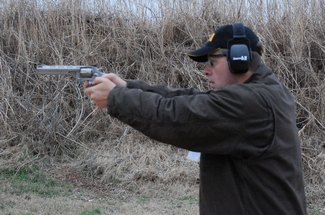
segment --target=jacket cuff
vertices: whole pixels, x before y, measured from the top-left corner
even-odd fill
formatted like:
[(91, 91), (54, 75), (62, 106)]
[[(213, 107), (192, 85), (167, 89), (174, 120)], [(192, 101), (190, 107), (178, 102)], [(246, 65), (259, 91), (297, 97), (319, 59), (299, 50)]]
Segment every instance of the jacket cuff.
[(114, 117), (117, 117), (119, 113), (118, 114), (118, 109), (114, 106), (116, 106), (116, 100), (119, 96), (117, 95), (126, 87), (116, 86), (111, 90), (107, 98), (108, 103), (107, 106), (107, 110), (108, 114), (109, 114)]
[(130, 89), (142, 89), (148, 86), (148, 84), (146, 82), (138, 80), (128, 80), (126, 81), (127, 83), (126, 87)]

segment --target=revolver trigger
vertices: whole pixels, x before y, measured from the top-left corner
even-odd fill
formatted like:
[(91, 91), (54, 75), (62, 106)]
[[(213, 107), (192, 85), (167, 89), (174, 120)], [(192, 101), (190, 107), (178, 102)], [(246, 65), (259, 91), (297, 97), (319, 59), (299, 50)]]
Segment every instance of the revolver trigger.
[(86, 81), (85, 84), (86, 89), (87, 88), (93, 86), (93, 83), (90, 81)]

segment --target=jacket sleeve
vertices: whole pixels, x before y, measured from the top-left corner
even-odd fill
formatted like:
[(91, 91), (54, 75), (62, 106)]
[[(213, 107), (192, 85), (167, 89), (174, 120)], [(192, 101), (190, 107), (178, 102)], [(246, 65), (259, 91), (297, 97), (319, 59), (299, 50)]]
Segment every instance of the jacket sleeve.
[(201, 92), (196, 89), (192, 88), (185, 89), (183, 88), (177, 89), (179, 88), (170, 88), (165, 86), (155, 85), (150, 85), (147, 83), (143, 81), (137, 80), (127, 80), (127, 88), (132, 89), (140, 89), (147, 92), (151, 92), (156, 93), (166, 98), (168, 98), (181, 95), (191, 95), (200, 93)]
[[(265, 142), (253, 141), (248, 146), (246, 139), (257, 132), (261, 135), (271, 135), (271, 128), (269, 124), (268, 113), (264, 105), (259, 104), (258, 99), (251, 95), (251, 90), (233, 89), (228, 89), (217, 91), (210, 91), (203, 93), (191, 95), (182, 95), (170, 97), (165, 97), (158, 93), (150, 91), (144, 91), (141, 89), (134, 89), (119, 87), (115, 87), (111, 92), (108, 98), (108, 110), (109, 114), (154, 139), (162, 142), (193, 151), (197, 151), (205, 153), (228, 154), (245, 153), (249, 156), (261, 153), (266, 147)], [(254, 130), (257, 126), (258, 130)], [(234, 92), (241, 92), (240, 94)]]

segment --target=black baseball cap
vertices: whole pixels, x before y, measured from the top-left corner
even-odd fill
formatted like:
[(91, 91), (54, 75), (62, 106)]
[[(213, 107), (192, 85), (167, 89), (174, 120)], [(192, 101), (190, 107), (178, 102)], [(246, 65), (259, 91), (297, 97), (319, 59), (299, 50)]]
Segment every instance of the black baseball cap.
[[(208, 59), (208, 55), (209, 55), (215, 52), (216, 50), (221, 49), (228, 49), (228, 42), (233, 39), (233, 25), (225, 25), (220, 27), (210, 36), (210, 37), (203, 47), (191, 52), (188, 54), (191, 59), (198, 62), (206, 62)], [(246, 38), (249, 42), (251, 50), (251, 51), (255, 51), (262, 55), (262, 46), (260, 41), (256, 34), (249, 28), (246, 26), (244, 26), (245, 30)]]

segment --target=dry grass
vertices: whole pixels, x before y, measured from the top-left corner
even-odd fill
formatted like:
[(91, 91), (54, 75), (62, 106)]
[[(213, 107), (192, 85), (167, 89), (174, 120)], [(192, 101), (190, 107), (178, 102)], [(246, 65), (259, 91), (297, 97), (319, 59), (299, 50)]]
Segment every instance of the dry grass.
[[(132, 187), (135, 184), (145, 184), (149, 181), (167, 184), (184, 183), (195, 183), (198, 170), (198, 166), (185, 161), (185, 151), (154, 142), (108, 116), (105, 112), (94, 108), (84, 94), (80, 85), (70, 78), (36, 76), (34, 68), (35, 64), (70, 64), (97, 65), (109, 72), (116, 72), (127, 79), (141, 79), (154, 83), (166, 84), (172, 86), (204, 88), (204, 80), (196, 64), (185, 56), (186, 52), (199, 46), (217, 26), (241, 20), (258, 32), (265, 45), (265, 61), (273, 68), (275, 73), (291, 90), (296, 97), (297, 107), (297, 124), (302, 142), (306, 184), (310, 207), (322, 207), (320, 201), (325, 198), (324, 188), (325, 176), (324, 142), (325, 134), (325, 4), (323, 0), (298, 0), (287, 2), (266, 0), (257, 2), (248, 0), (223, 2), (210, 0), (195, 1), (157, 1), (160, 8), (158, 12), (148, 8), (149, 1), (99, 1), (93, 4), (82, 0), (23, 0), (7, 0), (0, 2), (0, 148), (1, 166), (21, 167), (39, 161), (49, 165), (65, 162), (72, 163), (91, 177), (100, 179), (104, 183), (116, 183)], [(136, 7), (131, 11), (128, 6), (133, 2)]]

